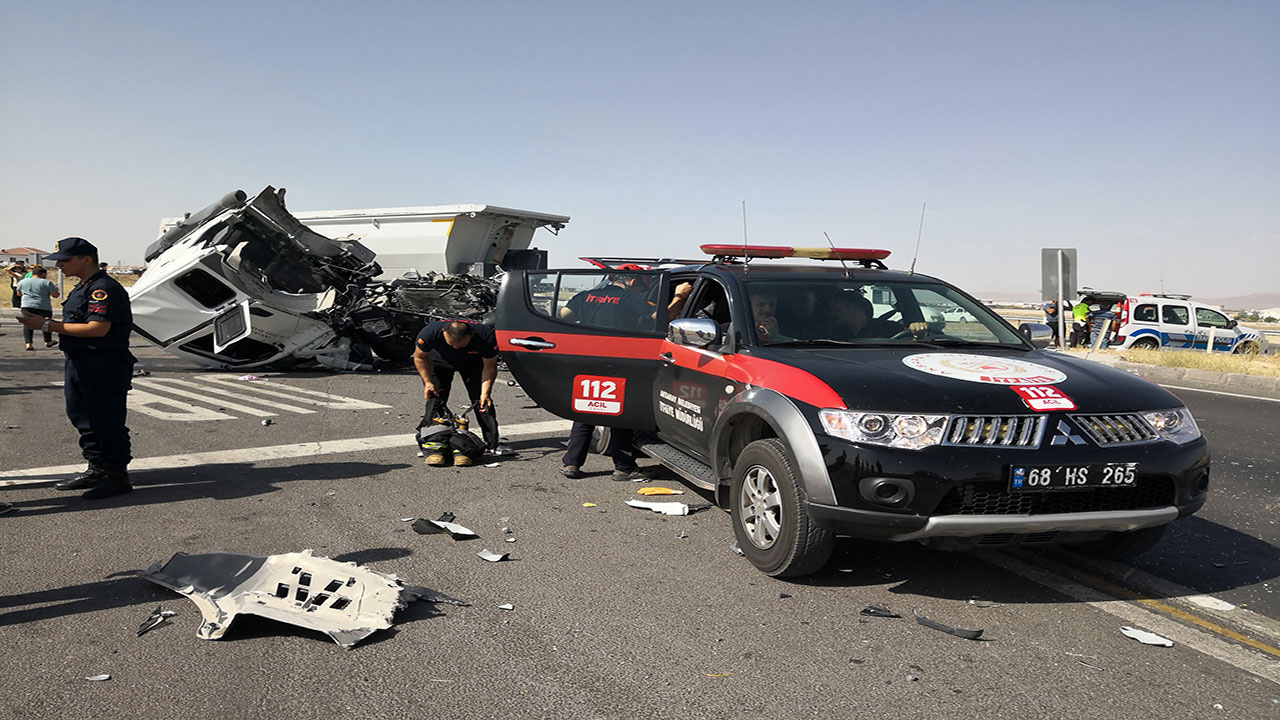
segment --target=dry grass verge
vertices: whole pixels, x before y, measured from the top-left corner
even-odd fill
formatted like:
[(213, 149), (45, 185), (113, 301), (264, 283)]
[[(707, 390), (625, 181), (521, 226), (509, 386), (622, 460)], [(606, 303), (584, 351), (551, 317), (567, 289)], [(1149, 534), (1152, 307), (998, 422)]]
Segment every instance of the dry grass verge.
[[(1120, 351), (1108, 350), (1097, 353), (1118, 356), (1124, 361), (1161, 366), (1196, 369), (1272, 377), (1280, 377), (1280, 355), (1240, 355), (1220, 353), (1208, 353), (1201, 351), (1171, 351), (1130, 349)], [(1083, 356), (1085, 352), (1074, 352)]]

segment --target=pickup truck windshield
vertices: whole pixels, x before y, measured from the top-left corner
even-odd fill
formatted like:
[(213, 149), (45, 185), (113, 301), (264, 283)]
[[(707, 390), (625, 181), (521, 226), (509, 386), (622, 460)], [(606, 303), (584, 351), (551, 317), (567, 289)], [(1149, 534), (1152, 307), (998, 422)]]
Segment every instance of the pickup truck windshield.
[(988, 309), (947, 285), (932, 280), (867, 282), (854, 279), (817, 279), (809, 277), (802, 280), (752, 280), (745, 283), (751, 307), (750, 327), (755, 328), (757, 339), (762, 345), (870, 345), (928, 343), (951, 345), (978, 344), (1024, 347), (1025, 341)]

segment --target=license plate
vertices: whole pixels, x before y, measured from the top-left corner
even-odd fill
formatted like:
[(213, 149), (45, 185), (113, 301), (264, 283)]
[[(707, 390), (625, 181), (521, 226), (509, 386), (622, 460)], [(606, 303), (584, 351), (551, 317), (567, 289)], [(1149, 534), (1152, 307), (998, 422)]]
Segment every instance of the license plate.
[(1107, 464), (1039, 466), (1011, 466), (1010, 471), (1010, 490), (1015, 491), (1065, 490), (1101, 487), (1126, 487), (1131, 488), (1136, 486), (1137, 463), (1111, 463)]

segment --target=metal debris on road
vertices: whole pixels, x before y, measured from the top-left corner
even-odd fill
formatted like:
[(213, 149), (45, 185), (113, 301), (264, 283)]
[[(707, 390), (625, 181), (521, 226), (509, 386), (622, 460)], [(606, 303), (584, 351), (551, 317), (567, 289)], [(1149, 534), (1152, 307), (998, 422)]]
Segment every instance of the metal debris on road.
[(502, 554), (495, 553), (487, 549), (483, 549), (476, 554), (480, 558), (490, 562), (500, 562), (508, 559), (510, 553), (500, 553)]
[(744, 555), (744, 554), (737, 541), (734, 541), (730, 546), (730, 550), (736, 554), (740, 555), (740, 556)]
[(690, 514), (690, 509), (689, 505), (678, 502), (651, 502), (631, 499), (624, 502), (630, 507), (649, 510), (661, 514), (671, 516), (684, 516)]
[(869, 616), (887, 618), (901, 618), (901, 615), (884, 606), (876, 604), (872, 604), (862, 609), (860, 614)]
[(983, 629), (967, 629), (954, 627), (934, 621), (922, 615), (915, 609), (913, 609), (913, 614), (918, 624), (962, 638), (972, 640), (976, 640), (980, 639), (984, 631)]
[(163, 624), (167, 624), (167, 618), (177, 615), (176, 611), (165, 610), (162, 605), (157, 605), (156, 609), (150, 615), (139, 627), (137, 633), (137, 638)]
[(969, 604), (981, 608), (987, 608), (1000, 607), (1001, 605), (992, 601), (975, 598), (970, 598), (968, 601)]
[(1081, 665), (1100, 671), (1106, 671), (1102, 668), (1079, 660), (1077, 662)]
[(252, 374), (249, 374), (238, 377), (236, 380), (246, 382), (261, 381), (266, 382), (267, 379)]
[(412, 522), (419, 518), (413, 517), (406, 517), (400, 519), (400, 522)]
[(1166, 647), (1173, 647), (1174, 643), (1170, 640), (1156, 634), (1141, 630), (1128, 626), (1122, 626), (1121, 631), (1124, 635), (1147, 645)]
[(512, 611), (515, 609), (513, 604), (507, 603), (496, 606), (499, 609), (508, 611)]
[(689, 537), (686, 531), (682, 529), (677, 533), (676, 537), (679, 539), (685, 539)]
[(107, 681), (111, 679), (111, 674), (98, 674), (100, 675), (89, 676), (84, 678), (85, 680), (92, 681)]
[(437, 520), (420, 519), (414, 520), (412, 527), (418, 534), (448, 534), (456, 541), (473, 539), (479, 537), (476, 533), (468, 528), (452, 522), (456, 518), (452, 513), (446, 512)]
[(255, 615), (324, 633), (343, 648), (349, 648), (380, 629), (392, 626), (394, 613), (411, 598), (398, 578), (347, 562), (316, 556), (309, 550), (295, 553), (261, 556), (221, 552), (195, 555), (178, 552), (165, 565), (157, 562), (138, 574), (142, 577), (185, 596), (197, 605), (203, 620), (196, 637), (212, 641), (223, 637), (238, 615)]
[(676, 495), (685, 494), (680, 490), (676, 490), (664, 487), (651, 486), (639, 488), (636, 492), (639, 494), (648, 496), (663, 495)]
[(507, 537), (506, 539), (505, 537), (505, 542), (510, 543), (514, 543), (516, 542), (516, 538), (512, 537)]

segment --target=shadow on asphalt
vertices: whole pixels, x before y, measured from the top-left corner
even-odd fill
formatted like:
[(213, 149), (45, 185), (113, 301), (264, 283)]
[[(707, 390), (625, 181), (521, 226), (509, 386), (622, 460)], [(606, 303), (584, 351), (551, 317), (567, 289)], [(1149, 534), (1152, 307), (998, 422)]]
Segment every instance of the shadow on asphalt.
[[(968, 553), (935, 550), (916, 543), (884, 544), (841, 537), (825, 569), (808, 577), (781, 580), (802, 584), (829, 587), (847, 587), (891, 585), (890, 594), (966, 601), (977, 599), (1004, 604), (1025, 604), (1073, 602), (1077, 601), (1025, 581), (1011, 582), (1006, 572)], [(1269, 543), (1196, 516), (1176, 521), (1162, 542), (1146, 553), (1120, 562), (1187, 586), (1188, 594), (1211, 593), (1256, 585), (1280, 576), (1280, 553)], [(1056, 563), (1071, 561), (1050, 547), (1039, 551), (1029, 548), (1017, 551), (1034, 563), (1041, 552)], [(1177, 596), (1142, 587), (1143, 596), (1155, 598)], [(1222, 559), (1210, 557), (1205, 548), (1229, 548)]]
[(136, 490), (130, 493), (92, 502), (83, 500), (77, 492), (60, 492), (49, 487), (49, 496), (25, 501), (14, 501), (15, 511), (27, 515), (37, 515), (99, 509), (106, 507), (144, 506), (204, 498), (229, 499), (248, 497), (279, 491), (281, 483), (300, 481), (330, 481), (381, 475), (391, 471), (412, 467), (406, 463), (382, 464), (359, 462), (332, 462), (280, 467), (259, 467), (249, 463), (231, 463), (193, 467), (135, 471), (129, 474)]

